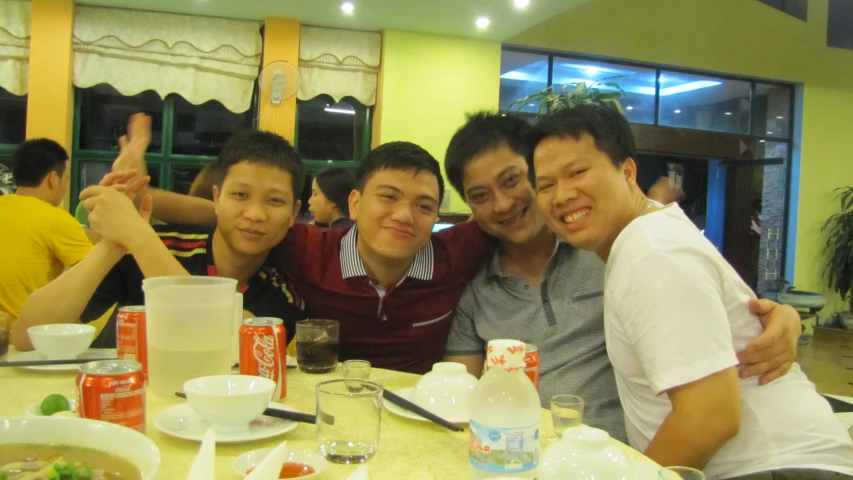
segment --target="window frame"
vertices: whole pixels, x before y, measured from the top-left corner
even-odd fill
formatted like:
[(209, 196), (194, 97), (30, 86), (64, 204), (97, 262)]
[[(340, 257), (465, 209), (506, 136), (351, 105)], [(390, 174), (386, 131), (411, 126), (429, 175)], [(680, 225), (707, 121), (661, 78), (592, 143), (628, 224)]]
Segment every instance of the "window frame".
[[(146, 163), (150, 166), (156, 166), (159, 170), (159, 183), (152, 186), (166, 190), (173, 191), (174, 186), (173, 169), (183, 167), (202, 168), (217, 158), (216, 156), (178, 154), (172, 154), (173, 144), (175, 113), (174, 102), (177, 94), (169, 94), (163, 101), (162, 122), (162, 144), (160, 153), (152, 152), (146, 153), (145, 157)], [(81, 187), (80, 183), (83, 164), (92, 163), (112, 164), (119, 152), (98, 150), (85, 150), (80, 148), (80, 132), (82, 123), (83, 89), (75, 87), (74, 96), (74, 118), (72, 144), (72, 166), (70, 190), (71, 194), (71, 212), (75, 211), (78, 203), (78, 199)], [(253, 94), (253, 100), (249, 111), (254, 125), (257, 125), (259, 110), (257, 102), (257, 96)]]
[[(330, 167), (338, 167), (346, 169), (355, 173), (360, 163), (360, 160), (329, 160), (311, 159), (307, 157), (303, 157), (303, 162), (305, 166), (307, 174), (312, 176), (322, 169)], [(362, 160), (371, 150), (371, 145), (372, 135), (374, 106), (365, 106), (364, 113), (364, 128), (362, 136)], [(299, 99), (297, 101), (296, 115), (294, 133), (294, 147), (299, 153)]]

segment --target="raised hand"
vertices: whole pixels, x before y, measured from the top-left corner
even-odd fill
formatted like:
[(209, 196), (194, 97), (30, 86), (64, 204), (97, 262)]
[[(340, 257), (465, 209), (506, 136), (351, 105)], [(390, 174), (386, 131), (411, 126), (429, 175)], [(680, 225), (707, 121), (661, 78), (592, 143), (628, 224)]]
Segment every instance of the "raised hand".
[(131, 116), (128, 123), (127, 134), (119, 138), (120, 155), (114, 162), (112, 168), (113, 172), (132, 169), (135, 169), (144, 174), (147, 170), (144, 156), (151, 141), (151, 117), (143, 113), (138, 113)]

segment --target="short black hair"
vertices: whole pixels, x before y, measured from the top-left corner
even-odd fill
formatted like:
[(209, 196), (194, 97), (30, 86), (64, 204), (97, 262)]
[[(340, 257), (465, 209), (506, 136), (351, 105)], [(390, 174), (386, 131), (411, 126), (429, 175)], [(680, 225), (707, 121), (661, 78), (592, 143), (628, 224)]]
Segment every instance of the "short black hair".
[(38, 187), (51, 171), (55, 171), (60, 176), (64, 174), (66, 167), (66, 163), (69, 157), (65, 149), (55, 141), (45, 138), (38, 138), (25, 141), (19, 145), (13, 154), (12, 160), (13, 166), (13, 179), (18, 187)]
[(439, 163), (431, 154), (421, 147), (411, 142), (391, 142), (382, 145), (371, 151), (359, 165), (356, 175), (357, 182), (356, 187), (361, 193), (370, 178), (377, 172), (383, 170), (415, 170), (415, 174), (424, 171), (434, 174), (437, 180), (439, 189), (439, 196), (437, 200), (441, 202), (445, 189)]
[(577, 140), (585, 133), (591, 135), (594, 139), (596, 148), (607, 154), (610, 159), (615, 166), (621, 166), (627, 158), (636, 158), (635, 140), (628, 121), (622, 114), (612, 107), (586, 104), (570, 108), (556, 111), (541, 117), (528, 134), (527, 140), (528, 152), (527, 158), (531, 182), (535, 182), (535, 175), (533, 161), (533, 153), (537, 145), (546, 138), (557, 137), (570, 137)]
[(287, 140), (279, 135), (271, 132), (255, 130), (247, 130), (233, 135), (226, 143), (219, 155), (215, 169), (218, 174), (218, 185), (221, 186), (231, 166), (244, 162), (254, 163), (279, 169), (287, 173), (291, 176), (293, 200), (299, 199), (305, 182), (306, 171), (301, 158), (297, 152)]
[(348, 199), (350, 194), (355, 187), (355, 176), (348, 170), (338, 167), (330, 167), (320, 171), (313, 177), (324, 196), (332, 202), (345, 216), (349, 217), (349, 208)]
[(487, 112), (479, 112), (468, 116), (467, 122), (452, 137), (445, 156), (445, 171), (451, 186), (465, 199), (463, 180), (465, 167), (477, 156), (505, 145), (520, 156), (526, 156), (526, 135), (531, 125), (524, 119), (518, 115)]

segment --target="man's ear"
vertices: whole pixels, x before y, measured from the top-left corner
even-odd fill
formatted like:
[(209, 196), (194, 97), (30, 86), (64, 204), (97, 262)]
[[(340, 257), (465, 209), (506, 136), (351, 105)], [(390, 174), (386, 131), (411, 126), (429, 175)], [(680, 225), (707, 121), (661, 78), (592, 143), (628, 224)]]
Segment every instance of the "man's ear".
[(633, 158), (629, 157), (623, 163), (621, 168), (624, 176), (626, 180), (629, 185), (637, 185), (637, 167), (636, 163)]
[(220, 191), (218, 186), (214, 185), (212, 188), (213, 201), (214, 203), (218, 203), (219, 195), (220, 195)]
[(50, 171), (45, 178), (46, 186), (53, 190), (58, 188), (61, 183), (61, 176), (55, 171)]
[(358, 190), (352, 190), (349, 196), (348, 200), (350, 216), (350, 220), (357, 221), (357, 213), (359, 202), (360, 202), (361, 194)]

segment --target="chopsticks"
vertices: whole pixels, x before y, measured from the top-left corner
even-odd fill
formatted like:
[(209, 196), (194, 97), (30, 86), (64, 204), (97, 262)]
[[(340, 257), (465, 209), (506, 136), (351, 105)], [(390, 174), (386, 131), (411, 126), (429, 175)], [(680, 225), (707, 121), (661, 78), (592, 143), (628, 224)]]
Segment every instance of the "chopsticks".
[(464, 429), (454, 424), (403, 398), (387, 389), (383, 389), (383, 397), (390, 402), (396, 405), (419, 415), (452, 431), (459, 432), (464, 431)]
[(77, 364), (81, 364), (104, 360), (118, 360), (115, 358), (88, 358), (86, 359), (74, 359), (52, 360), (38, 360), (22, 361), (0, 362), (0, 367), (18, 367), (41, 366), (66, 365)]
[[(263, 413), (263, 415), (276, 418), (298, 422), (309, 423), (313, 424), (316, 423), (316, 416), (314, 415), (291, 411), (271, 408), (267, 408)], [(333, 425), (334, 423), (334, 417), (326, 414), (323, 418), (326, 423)], [(176, 392), (175, 395), (186, 400), (186, 394), (181, 392)]]

